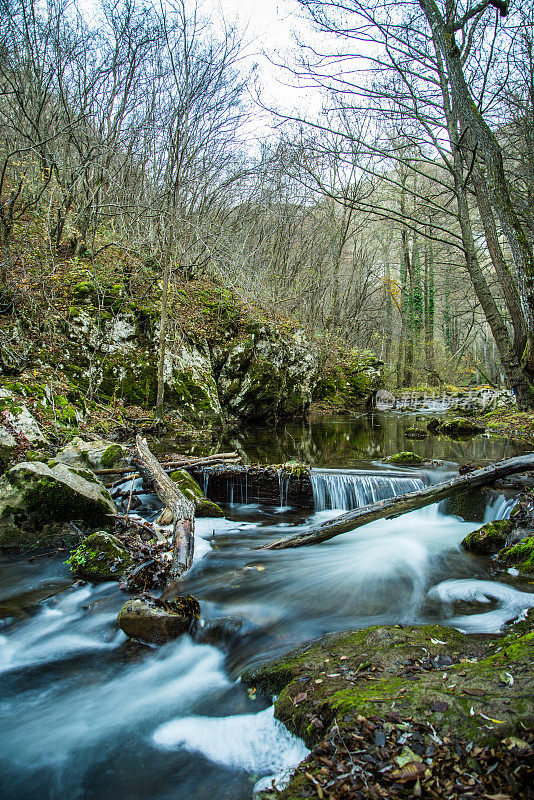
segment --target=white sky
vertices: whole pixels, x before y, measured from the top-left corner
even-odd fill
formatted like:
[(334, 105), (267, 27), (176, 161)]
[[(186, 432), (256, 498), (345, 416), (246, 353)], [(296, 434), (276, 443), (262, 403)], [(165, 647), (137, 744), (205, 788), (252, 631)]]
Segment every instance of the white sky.
[(318, 92), (308, 89), (298, 89), (291, 86), (297, 80), (270, 62), (289, 63), (294, 62), (296, 58), (295, 32), (307, 39), (313, 38), (314, 32), (303, 10), (295, 0), (204, 0), (201, 6), (206, 12), (212, 7), (220, 10), (228, 25), (234, 25), (244, 36), (246, 61), (251, 65), (257, 62), (258, 80), (262, 90), (262, 99), (267, 105), (274, 106), (288, 113), (296, 107), (302, 112), (314, 112), (320, 108), (321, 102)]

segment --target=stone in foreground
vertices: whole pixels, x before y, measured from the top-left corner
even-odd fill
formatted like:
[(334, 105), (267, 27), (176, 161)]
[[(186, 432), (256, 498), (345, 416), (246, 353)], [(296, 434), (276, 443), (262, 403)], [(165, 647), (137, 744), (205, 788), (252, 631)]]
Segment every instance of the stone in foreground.
[(190, 595), (178, 597), (171, 601), (162, 601), (149, 597), (138, 597), (128, 600), (121, 609), (117, 618), (120, 627), (127, 636), (151, 644), (162, 644), (192, 629), (200, 615), (200, 607), (198, 601)]
[(70, 567), (77, 577), (94, 582), (118, 580), (127, 568), (131, 566), (132, 562), (131, 556), (118, 538), (103, 531), (98, 531), (85, 539), (71, 554), (69, 561)]

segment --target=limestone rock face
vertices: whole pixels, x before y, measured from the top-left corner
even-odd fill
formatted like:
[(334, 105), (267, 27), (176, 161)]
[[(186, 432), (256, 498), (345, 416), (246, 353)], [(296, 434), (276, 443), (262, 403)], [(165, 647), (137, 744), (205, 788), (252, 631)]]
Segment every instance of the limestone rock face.
[[(149, 407), (155, 404), (157, 392), (157, 366), (158, 332), (153, 313), (140, 311), (114, 314), (107, 313), (98, 314), (94, 308), (72, 308), (67, 327), (67, 337), (69, 341), (69, 357), (64, 366), (65, 370), (82, 385), (91, 386), (107, 395), (121, 397), (129, 403)], [(211, 365), (209, 349), (205, 341), (191, 342), (184, 338), (173, 340), (170, 336), (164, 363), (165, 397), (167, 403), (175, 407), (185, 418), (215, 416), (222, 413)], [(87, 342), (91, 345), (91, 359), (88, 355)]]
[(40, 462), (21, 462), (7, 471), (0, 481), (0, 544), (17, 544), (22, 529), (35, 531), (35, 541), (39, 540), (39, 531), (43, 525), (59, 523), (74, 519), (82, 520), (91, 524), (101, 524), (108, 521), (107, 514), (116, 513), (116, 507), (109, 493), (95, 475), (88, 470), (71, 467), (52, 461), (47, 464)]
[(118, 580), (122, 574), (132, 563), (131, 556), (118, 538), (103, 531), (98, 531), (85, 539), (71, 554), (69, 561), (70, 567), (77, 577), (94, 582)]
[(197, 621), (200, 614), (200, 607), (195, 597), (188, 596), (178, 597), (171, 601), (160, 601), (153, 598), (139, 597), (128, 600), (121, 609), (117, 617), (119, 625), (126, 635), (151, 644), (162, 644), (184, 633), (188, 632)]
[(17, 401), (13, 393), (6, 389), (0, 387), (0, 412), (6, 424), (0, 426), (0, 435), (4, 446), (11, 447), (11, 440), (15, 440), (15, 436), (19, 436), (34, 445), (46, 444), (46, 438), (40, 429), (38, 423), (28, 410), (25, 404)]
[(316, 359), (301, 331), (283, 336), (267, 325), (249, 325), (249, 337), (229, 345), (216, 381), (222, 406), (235, 416), (252, 420), (258, 420), (291, 416), (305, 413), (310, 405), (318, 371)]
[(55, 460), (67, 465), (81, 467), (88, 467), (92, 469), (106, 469), (124, 465), (129, 457), (129, 449), (122, 445), (104, 440), (86, 441), (77, 436), (56, 454)]

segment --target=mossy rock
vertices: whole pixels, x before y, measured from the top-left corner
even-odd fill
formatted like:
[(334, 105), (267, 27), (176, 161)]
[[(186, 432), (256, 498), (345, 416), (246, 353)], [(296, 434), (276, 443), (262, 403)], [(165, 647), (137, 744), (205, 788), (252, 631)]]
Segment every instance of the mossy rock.
[(414, 427), (412, 427), (405, 430), (404, 435), (406, 438), (413, 439), (425, 439), (429, 435), (427, 430), (422, 429)]
[(487, 523), (480, 528), (468, 534), (462, 541), (462, 546), (467, 550), (474, 553), (483, 554), (490, 554), (495, 553), (504, 546), (508, 537), (514, 526), (513, 522), (509, 520), (501, 520)]
[(426, 461), (422, 457), (411, 451), (405, 451), (390, 456), (383, 460), (387, 463), (402, 466), (417, 466), (421, 465)]
[(195, 480), (186, 470), (180, 469), (171, 473), (170, 478), (175, 482), (182, 493), (186, 498), (194, 503), (195, 507), (195, 516), (202, 517), (223, 517), (224, 513), (221, 508), (206, 497)]
[(117, 618), (119, 626), (127, 636), (152, 644), (162, 644), (184, 633), (188, 632), (195, 626), (200, 615), (200, 607), (198, 602), (194, 597), (189, 595), (181, 597), (177, 597), (170, 601), (163, 601), (152, 598), (142, 597), (129, 599), (122, 607)]
[(469, 419), (459, 417), (452, 419), (446, 420), (442, 422), (439, 428), (440, 432), (452, 437), (471, 436), (481, 433), (485, 431), (485, 427), (479, 423)]
[(105, 581), (119, 580), (121, 576), (133, 563), (131, 556), (120, 540), (116, 537), (103, 531), (99, 531), (89, 536), (73, 551), (67, 562), (76, 576), (83, 579), (96, 582)]
[(91, 469), (109, 469), (121, 464), (126, 464), (130, 457), (128, 449), (124, 446), (101, 439), (86, 441), (80, 437), (75, 437), (55, 455), (55, 459), (59, 462), (74, 466), (87, 467)]
[(39, 544), (42, 527), (75, 519), (93, 525), (101, 525), (109, 522), (109, 514), (116, 513), (116, 507), (108, 491), (92, 472), (53, 461), (48, 462), (22, 462), (8, 470), (0, 481), (0, 545), (16, 546), (19, 542), (28, 544), (27, 531), (34, 532), (34, 544)]
[(504, 563), (515, 567), (521, 572), (527, 574), (534, 574), (534, 535), (531, 535), (516, 544), (504, 549), (499, 552), (499, 560)]
[[(329, 636), (310, 647), (300, 649), (272, 663), (242, 675), (242, 681), (264, 692), (280, 694), (275, 703), (275, 716), (310, 747), (327, 734), (334, 719), (342, 729), (358, 716), (381, 715), (393, 707), (398, 716), (432, 724), (440, 736), (460, 736), (480, 742), (511, 734), (523, 725), (530, 726), (533, 718), (532, 706), (524, 700), (533, 690), (532, 649), (534, 638), (530, 622), (526, 633), (521, 629), (504, 639), (494, 636), (472, 637), (438, 625), (395, 627), (372, 627), (365, 630)], [(509, 670), (515, 677), (514, 685), (503, 685), (502, 670)], [(417, 674), (417, 680), (409, 680), (410, 671), (417, 663), (425, 665)], [(499, 720), (499, 725), (491, 726), (479, 711)], [(310, 724), (311, 718), (319, 718), (321, 727)], [(444, 683), (444, 669), (448, 677)]]

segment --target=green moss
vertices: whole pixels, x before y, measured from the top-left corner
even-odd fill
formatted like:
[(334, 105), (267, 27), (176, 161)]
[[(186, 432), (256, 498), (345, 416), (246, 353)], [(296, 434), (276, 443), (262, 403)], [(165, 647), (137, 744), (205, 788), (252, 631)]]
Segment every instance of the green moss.
[(518, 543), (500, 551), (499, 554), (499, 559), (505, 563), (516, 566), (521, 571), (527, 573), (534, 573), (534, 536), (529, 536)]
[(405, 451), (390, 456), (385, 459), (385, 462), (397, 465), (406, 466), (417, 466), (424, 463), (424, 459), (418, 455), (411, 451)]
[(439, 427), (440, 432), (452, 437), (467, 436), (471, 436), (485, 431), (485, 427), (484, 426), (472, 420), (458, 417), (450, 420), (445, 420)]
[(120, 445), (112, 444), (105, 450), (101, 457), (100, 461), (102, 468), (107, 469), (111, 468), (121, 461), (123, 454), (123, 449)]
[(124, 571), (133, 564), (131, 557), (118, 538), (112, 535), (101, 531), (95, 533), (88, 537), (74, 550), (66, 563), (70, 566), (75, 575), (86, 580), (96, 581), (119, 580)]
[(487, 554), (495, 553), (505, 545), (508, 536), (514, 526), (510, 520), (501, 520), (487, 523), (480, 528), (468, 534), (462, 542), (463, 547), (467, 550), (474, 553)]
[(201, 490), (199, 485), (189, 473), (181, 469), (173, 472), (170, 476), (187, 499), (194, 503), (195, 507), (195, 516), (202, 517), (221, 517), (225, 514), (218, 505), (208, 500)]

